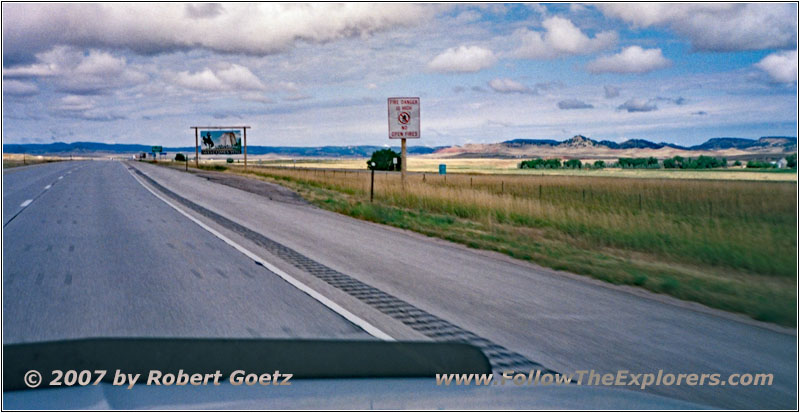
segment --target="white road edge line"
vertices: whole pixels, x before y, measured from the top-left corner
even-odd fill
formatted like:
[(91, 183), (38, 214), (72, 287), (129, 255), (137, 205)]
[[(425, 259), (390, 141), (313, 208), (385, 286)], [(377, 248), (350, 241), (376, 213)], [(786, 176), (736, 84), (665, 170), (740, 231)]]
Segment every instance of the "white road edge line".
[(59, 176), (58, 179), (60, 180), (64, 178), (64, 176)]
[(24, 208), (28, 206), (29, 204), (33, 202), (33, 199), (29, 199), (20, 204), (20, 207)]
[(51, 188), (52, 186), (52, 184), (49, 184), (43, 188), (46, 190), (47, 190)]
[(230, 239), (220, 233), (187, 213), (151, 189), (132, 172), (128, 170), (132, 177), (151, 193), (159, 199), (198, 225), (251, 259), (260, 263), (269, 270), (277, 275), (295, 287), (304, 292), (330, 309), (364, 330), (367, 333), (377, 338), (387, 341), (395, 341), (395, 339), (378, 328), (347, 310), (300, 281), (276, 267), (254, 253)]

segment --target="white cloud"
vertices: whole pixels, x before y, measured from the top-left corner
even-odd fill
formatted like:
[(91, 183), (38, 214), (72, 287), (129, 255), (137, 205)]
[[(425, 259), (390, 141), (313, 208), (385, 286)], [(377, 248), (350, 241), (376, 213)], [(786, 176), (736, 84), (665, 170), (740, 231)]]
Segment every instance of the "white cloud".
[(38, 94), (39, 90), (37, 86), (31, 83), (14, 80), (7, 80), (2, 82), (2, 86), (3, 94), (7, 94), (13, 96), (18, 96), (22, 97), (27, 96), (32, 96)]
[(94, 121), (111, 121), (125, 119), (126, 116), (108, 108), (98, 106), (95, 99), (90, 97), (78, 95), (68, 95), (61, 98), (51, 105), (50, 111), (53, 115), (64, 118)]
[(491, 50), (478, 46), (463, 46), (448, 49), (431, 60), (428, 65), (429, 69), (439, 72), (476, 72), (491, 67), (497, 62), (494, 54)]
[(262, 90), (266, 88), (259, 78), (255, 75), (246, 67), (236, 64), (231, 64), (227, 66), (216, 70), (206, 68), (197, 72), (192, 72), (184, 71), (171, 76), (171, 80), (175, 83), (185, 88), (194, 90), (207, 91), (244, 91)]
[(533, 90), (527, 86), (513, 80), (506, 78), (495, 78), (488, 82), (489, 87), (496, 92), (501, 93), (533, 93)]
[(630, 113), (635, 112), (648, 112), (657, 110), (658, 108), (652, 100), (647, 100), (638, 98), (629, 99), (629, 100), (616, 108), (619, 110), (625, 110)]
[(754, 66), (764, 71), (771, 77), (773, 81), (781, 83), (796, 83), (798, 75), (798, 51), (792, 51), (773, 53), (765, 57)]
[(677, 33), (690, 39), (694, 49), (705, 51), (736, 51), (796, 47), (797, 39), (797, 4), (785, 3), (764, 3), (752, 4), (720, 3), (686, 4), (664, 3), (612, 3), (596, 5), (608, 16), (622, 19), (638, 27), (660, 26), (669, 27)]
[(37, 62), (26, 66), (17, 66), (2, 70), (5, 78), (37, 78), (41, 80), (51, 79), (56, 89), (64, 92), (82, 94), (94, 94), (103, 93), (115, 88), (131, 86), (142, 83), (147, 81), (148, 77), (140, 71), (129, 66), (124, 58), (116, 57), (106, 52), (91, 50), (86, 54), (67, 47), (57, 47), (36, 55)]
[(54, 107), (56, 109), (66, 111), (81, 111), (88, 110), (94, 108), (95, 104), (93, 99), (85, 96), (72, 95), (68, 95), (58, 100)]
[(671, 62), (663, 56), (661, 49), (644, 49), (638, 46), (628, 46), (619, 53), (614, 55), (600, 57), (591, 62), (587, 65), (587, 69), (593, 73), (645, 73), (670, 66)]
[(432, 17), (431, 8), (416, 4), (386, 4), (348, 3), (344, 4), (322, 3), (289, 4), (281, 3), (230, 3), (219, 5), (189, 5), (181, 3), (150, 4), (144, 3), (38, 3), (4, 3), (2, 7), (4, 55), (23, 56), (49, 49), (54, 44), (94, 48), (128, 48), (140, 53), (149, 54), (196, 48), (202, 48), (219, 52), (264, 55), (285, 51), (299, 41), (322, 43), (348, 37), (368, 36), (374, 32), (417, 24)]
[(552, 17), (543, 21), (544, 32), (521, 29), (514, 33), (514, 37), (518, 38), (521, 44), (512, 55), (519, 58), (540, 59), (549, 59), (571, 55), (591, 54), (610, 48), (617, 42), (617, 34), (611, 30), (598, 33), (592, 39), (585, 34), (569, 20), (561, 17)]

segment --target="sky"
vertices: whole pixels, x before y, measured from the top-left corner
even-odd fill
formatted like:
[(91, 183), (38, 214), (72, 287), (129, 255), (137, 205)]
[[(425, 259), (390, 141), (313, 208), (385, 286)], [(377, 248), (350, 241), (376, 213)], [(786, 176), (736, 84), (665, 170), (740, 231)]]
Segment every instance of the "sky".
[(345, 4), (207, 3), (2, 3), (2, 143), (100, 142), (174, 146), (193, 146), (193, 126), (248, 125), (249, 146), (397, 145), (388, 139), (387, 97), (421, 97), (421, 137), (409, 145), (436, 146), (490, 143), (519, 138), (564, 140), (578, 134), (599, 140), (644, 139), (690, 145), (715, 137), (797, 136), (798, 12), (796, 3), (590, 4), (449, 4), (349, 3)]

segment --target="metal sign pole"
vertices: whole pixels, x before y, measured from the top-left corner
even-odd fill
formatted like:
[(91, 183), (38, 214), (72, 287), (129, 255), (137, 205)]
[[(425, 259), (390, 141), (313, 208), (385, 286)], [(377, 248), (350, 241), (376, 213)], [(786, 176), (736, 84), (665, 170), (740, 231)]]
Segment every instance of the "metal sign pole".
[(247, 169), (247, 133), (246, 135), (247, 128), (243, 128), (244, 148), (244, 168)]
[(402, 137), (401, 142), (401, 184), (404, 191), (406, 187), (406, 169), (407, 171), (406, 158), (407, 153), (406, 144), (406, 139)]
[(195, 127), (195, 149), (196, 155), (195, 160), (196, 168), (199, 168), (199, 153), (198, 134), (198, 128)]

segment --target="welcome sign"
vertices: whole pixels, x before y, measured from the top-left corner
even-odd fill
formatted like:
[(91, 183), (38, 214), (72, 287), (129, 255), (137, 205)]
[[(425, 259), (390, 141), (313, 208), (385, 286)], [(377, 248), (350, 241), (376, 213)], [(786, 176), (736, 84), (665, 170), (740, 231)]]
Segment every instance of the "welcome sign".
[(241, 130), (200, 130), (201, 146), (201, 154), (242, 154)]

